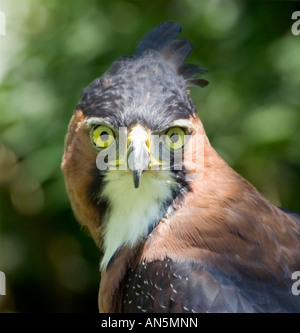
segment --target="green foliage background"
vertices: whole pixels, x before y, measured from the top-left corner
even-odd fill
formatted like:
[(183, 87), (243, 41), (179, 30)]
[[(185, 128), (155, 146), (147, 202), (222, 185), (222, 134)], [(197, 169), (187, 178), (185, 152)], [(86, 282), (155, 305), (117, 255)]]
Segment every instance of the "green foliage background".
[(273, 204), (300, 211), (300, 36), (294, 36), (291, 31), (293, 11), (300, 10), (300, 2), (212, 0), (208, 1), (190, 0), (132, 1), (110, 0), (1, 0), (0, 9), (6, 16), (6, 36), (0, 36), (0, 271), (5, 272), (7, 281), (7, 296), (0, 296), (0, 311), (35, 312), (97, 312), (97, 298), (99, 279), (99, 252), (90, 237), (81, 230), (73, 215), (65, 190), (60, 165), (67, 125), (83, 88), (106, 70), (113, 60), (121, 56), (132, 54), (139, 39), (149, 30), (162, 21), (173, 20), (181, 24), (184, 29), (181, 36), (193, 41), (194, 50), (188, 61), (208, 69), (206, 77), (211, 83), (204, 89), (192, 88), (191, 93), (212, 144), (230, 165), (258, 188)]

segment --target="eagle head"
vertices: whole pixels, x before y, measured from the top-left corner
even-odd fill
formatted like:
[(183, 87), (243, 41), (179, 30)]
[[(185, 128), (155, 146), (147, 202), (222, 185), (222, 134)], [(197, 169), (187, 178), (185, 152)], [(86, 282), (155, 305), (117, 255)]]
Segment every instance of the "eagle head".
[(82, 96), (69, 125), (62, 165), (68, 192), (75, 213), (82, 224), (87, 226), (96, 242), (103, 251), (102, 268), (106, 267), (116, 250), (122, 245), (134, 246), (142, 239), (148, 236), (159, 221), (171, 214), (181, 202), (184, 196), (190, 189), (190, 181), (195, 177), (201, 177), (202, 147), (205, 135), (187, 88), (190, 84), (204, 86), (208, 81), (194, 77), (205, 72), (197, 66), (184, 64), (192, 49), (191, 43), (185, 39), (176, 39), (182, 28), (174, 22), (165, 22), (152, 30), (141, 39), (133, 56), (123, 57), (113, 63), (109, 70), (101, 77), (96, 79), (83, 91)]

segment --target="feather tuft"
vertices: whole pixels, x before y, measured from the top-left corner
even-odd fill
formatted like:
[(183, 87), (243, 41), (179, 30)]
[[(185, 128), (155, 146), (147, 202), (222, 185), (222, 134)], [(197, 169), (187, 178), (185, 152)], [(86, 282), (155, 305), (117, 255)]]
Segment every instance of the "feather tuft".
[(139, 42), (135, 52), (135, 56), (140, 56), (150, 54), (154, 51), (158, 52), (164, 60), (174, 68), (180, 76), (181, 75), (186, 81), (187, 85), (196, 85), (204, 88), (208, 83), (208, 81), (201, 79), (197, 79), (189, 80), (197, 75), (207, 72), (196, 65), (188, 64), (184, 65), (184, 63), (192, 51), (193, 47), (192, 43), (185, 39), (175, 39), (182, 30), (181, 26), (176, 23), (171, 21), (167, 21), (162, 23), (147, 33)]

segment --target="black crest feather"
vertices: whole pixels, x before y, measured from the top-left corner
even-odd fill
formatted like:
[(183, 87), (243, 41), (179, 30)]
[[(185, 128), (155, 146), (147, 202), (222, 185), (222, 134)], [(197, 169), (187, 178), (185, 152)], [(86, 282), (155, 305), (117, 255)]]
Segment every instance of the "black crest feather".
[(152, 50), (158, 52), (166, 62), (173, 66), (179, 75), (183, 76), (188, 85), (197, 85), (203, 87), (207, 85), (208, 81), (201, 79), (191, 79), (197, 75), (207, 72), (196, 65), (187, 64), (185, 66), (184, 63), (192, 51), (193, 45), (186, 39), (176, 39), (176, 38), (182, 30), (182, 27), (176, 23), (171, 21), (167, 21), (162, 23), (147, 33), (140, 41), (135, 51), (135, 56), (140, 56)]
[(149, 49), (157, 51), (161, 51), (164, 46), (165, 46), (174, 40), (182, 30), (182, 27), (176, 23), (171, 21), (167, 21), (162, 23), (153, 29), (148, 32), (139, 42), (137, 48), (136, 46), (135, 54), (139, 56)]

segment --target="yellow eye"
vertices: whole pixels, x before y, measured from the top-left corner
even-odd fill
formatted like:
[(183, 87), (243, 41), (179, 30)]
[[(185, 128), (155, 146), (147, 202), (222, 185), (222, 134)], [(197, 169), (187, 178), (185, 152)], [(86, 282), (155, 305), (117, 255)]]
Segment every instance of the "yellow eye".
[(166, 143), (170, 148), (175, 150), (180, 148), (183, 147), (184, 143), (184, 137), (185, 133), (184, 129), (183, 129), (179, 127), (176, 127), (169, 129), (166, 134), (166, 140), (165, 138)]
[(105, 148), (109, 146), (114, 140), (114, 134), (112, 130), (108, 127), (104, 125), (101, 125), (93, 129), (92, 134), (92, 138), (93, 142), (97, 148)]

